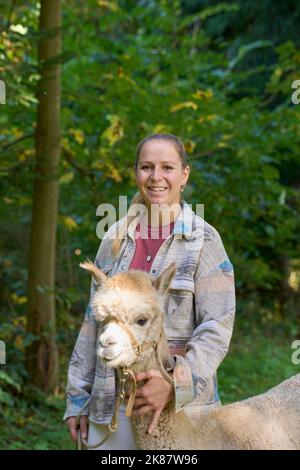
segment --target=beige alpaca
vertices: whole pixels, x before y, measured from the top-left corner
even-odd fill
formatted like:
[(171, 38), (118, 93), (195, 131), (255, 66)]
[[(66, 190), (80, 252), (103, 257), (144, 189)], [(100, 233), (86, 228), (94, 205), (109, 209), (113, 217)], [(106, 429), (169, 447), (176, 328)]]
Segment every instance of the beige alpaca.
[[(137, 445), (143, 449), (300, 449), (300, 373), (260, 395), (243, 401), (206, 411), (200, 411), (196, 422), (188, 417), (184, 410), (175, 413), (172, 405), (162, 411), (156, 430), (150, 435), (146, 432), (150, 418), (149, 414), (142, 418), (131, 418)], [(97, 353), (108, 365), (120, 371), (122, 367), (130, 367), (135, 373), (159, 368), (152, 344), (158, 340), (157, 348), (163, 363), (167, 363), (168, 357), (167, 341), (163, 333), (164, 296), (176, 271), (174, 263), (160, 275), (158, 279), (152, 282), (149, 274), (138, 271), (119, 273), (109, 278), (92, 263), (87, 262), (80, 265), (92, 273), (97, 287), (92, 300), (94, 316), (105, 326), (101, 328)], [(132, 344), (134, 339), (138, 345), (147, 345), (139, 356)]]

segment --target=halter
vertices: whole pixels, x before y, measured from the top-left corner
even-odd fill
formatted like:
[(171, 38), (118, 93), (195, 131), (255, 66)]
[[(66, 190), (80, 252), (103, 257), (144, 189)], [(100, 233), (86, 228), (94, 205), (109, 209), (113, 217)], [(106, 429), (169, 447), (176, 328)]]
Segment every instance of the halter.
[(110, 323), (114, 323), (118, 325), (121, 329), (123, 329), (129, 338), (131, 342), (132, 347), (137, 356), (137, 360), (141, 354), (141, 353), (150, 348), (153, 347), (153, 349), (157, 346), (158, 342), (159, 341), (145, 341), (141, 344), (137, 341), (133, 334), (127, 326), (125, 322), (119, 320), (111, 315), (110, 315), (103, 321), (104, 325), (106, 325)]
[[(132, 411), (133, 406), (136, 394), (136, 382), (135, 375), (132, 368), (124, 367), (120, 367), (121, 375), (120, 380), (121, 388), (120, 392), (117, 396), (115, 409), (111, 424), (109, 426), (112, 432), (116, 431), (118, 427), (118, 416), (119, 408), (125, 398), (125, 384), (128, 379), (131, 379), (131, 389), (127, 405), (125, 412), (125, 416), (131, 417)], [(145, 341), (140, 345), (133, 334), (124, 322), (119, 320), (110, 314), (104, 321), (104, 325), (113, 323), (117, 324), (120, 328), (124, 330), (126, 334), (129, 338), (133, 349), (138, 359), (142, 353), (148, 349), (153, 348), (155, 351), (157, 346), (158, 341)]]

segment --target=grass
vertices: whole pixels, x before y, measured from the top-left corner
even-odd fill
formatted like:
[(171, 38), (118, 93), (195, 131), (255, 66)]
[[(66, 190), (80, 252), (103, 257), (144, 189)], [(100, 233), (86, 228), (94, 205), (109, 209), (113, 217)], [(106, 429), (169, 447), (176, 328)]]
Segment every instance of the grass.
[(300, 366), (292, 363), (291, 357), (294, 350), (290, 347), (292, 343), (296, 338), (278, 331), (277, 332), (262, 334), (262, 332), (254, 329), (251, 335), (236, 331), (232, 339), (229, 352), (218, 370), (219, 390), (221, 400), (223, 404), (229, 403), (262, 393), (286, 379), (300, 372)]
[[(242, 399), (265, 391), (269, 388), (279, 383), (286, 378), (300, 372), (300, 365), (293, 365), (291, 361), (292, 350), (291, 343), (295, 338), (278, 331), (264, 334), (258, 330), (252, 329), (251, 332), (236, 331), (232, 339), (229, 353), (221, 365), (218, 372), (220, 396), (223, 404)], [(56, 396), (47, 396), (34, 389), (28, 387), (23, 390), (22, 396), (15, 399), (15, 405), (0, 410), (0, 449), (22, 449), (45, 450), (74, 449), (74, 444), (70, 440), (66, 425), (62, 421), (65, 405), (63, 394)]]

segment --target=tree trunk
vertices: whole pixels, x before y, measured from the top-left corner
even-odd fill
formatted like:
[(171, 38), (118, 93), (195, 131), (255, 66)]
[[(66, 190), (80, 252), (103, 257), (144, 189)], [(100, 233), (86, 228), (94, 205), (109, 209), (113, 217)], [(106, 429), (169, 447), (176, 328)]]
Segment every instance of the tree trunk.
[(39, 30), (41, 35), (38, 48), (38, 55), (41, 78), (37, 89), (38, 105), (37, 109), (36, 146), (36, 168), (33, 199), (30, 248), (28, 299), (28, 308), (27, 331), (37, 337), (26, 350), (26, 362), (30, 382), (45, 391), (54, 391), (58, 383), (58, 351), (55, 338), (56, 331), (55, 318), (55, 263), (58, 199), (58, 172), (60, 153), (60, 71), (61, 35), (61, 18), (62, 0), (41, 0), (41, 8)]

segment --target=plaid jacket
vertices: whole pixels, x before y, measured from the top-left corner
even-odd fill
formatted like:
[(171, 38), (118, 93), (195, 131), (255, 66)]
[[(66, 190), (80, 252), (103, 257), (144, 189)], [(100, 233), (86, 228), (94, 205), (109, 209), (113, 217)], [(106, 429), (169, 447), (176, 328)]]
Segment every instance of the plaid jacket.
[[(210, 225), (192, 211), (188, 204), (183, 203), (181, 212), (175, 223), (173, 231), (162, 244), (153, 262), (150, 273), (154, 279), (175, 260), (177, 267), (177, 272), (166, 297), (164, 327), (171, 355), (174, 359), (173, 368), (176, 411), (184, 408), (192, 413), (195, 406), (219, 404), (219, 400), (216, 373), (217, 369), (227, 352), (232, 333), (235, 310), (235, 296), (233, 268), (229, 260), (218, 232)], [(89, 304), (83, 323), (69, 363), (67, 391), (67, 408), (64, 419), (70, 416), (76, 416), (89, 397), (91, 397), (90, 403), (83, 413), (89, 415), (89, 419), (97, 423), (110, 423), (114, 409), (115, 397), (115, 372), (100, 361), (95, 354), (100, 325), (96, 322)], [(111, 252), (111, 247), (116, 228), (121, 221), (111, 227), (103, 239), (94, 262), (108, 275), (112, 277), (117, 271), (127, 271), (135, 251), (134, 231), (139, 221), (138, 217), (128, 228), (127, 235), (118, 258), (113, 262)]]

